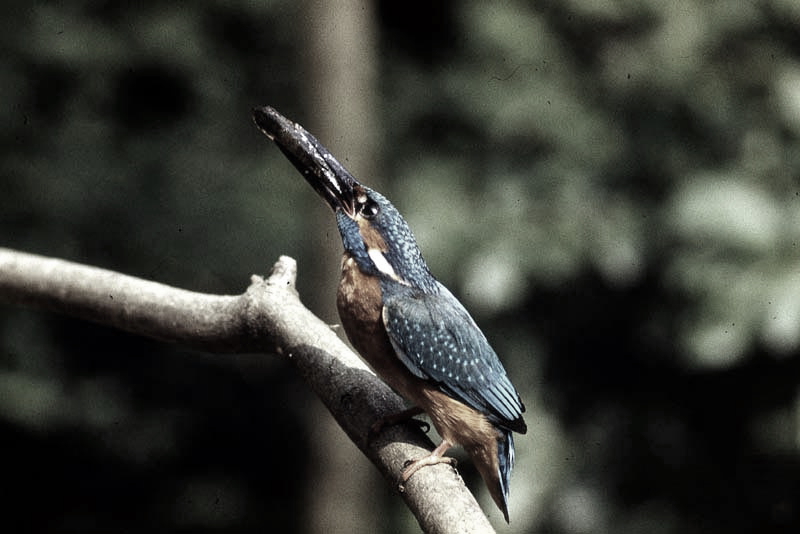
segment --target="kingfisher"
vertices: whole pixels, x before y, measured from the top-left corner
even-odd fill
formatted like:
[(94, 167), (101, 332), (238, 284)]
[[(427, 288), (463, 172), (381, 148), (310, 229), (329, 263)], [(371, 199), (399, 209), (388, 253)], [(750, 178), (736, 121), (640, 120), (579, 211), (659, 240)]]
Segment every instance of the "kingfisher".
[(394, 206), (381, 194), (362, 184), (310, 133), (269, 106), (253, 109), (254, 123), (285, 155), (314, 189), (333, 209), (344, 248), (337, 298), (337, 306), (344, 330), (352, 345), (382, 380), (413, 405), (410, 409), (385, 419), (389, 422), (426, 412), (443, 441), (427, 456), (406, 463), (401, 479), (406, 482), (419, 468), (453, 460), (443, 455), (453, 446), (460, 445), (467, 452), (507, 522), (510, 478), (515, 458), (513, 433), (526, 434), (527, 428), (522, 415), (526, 409), (497, 355), (476, 323), (461, 303), (431, 274), (407, 222)]

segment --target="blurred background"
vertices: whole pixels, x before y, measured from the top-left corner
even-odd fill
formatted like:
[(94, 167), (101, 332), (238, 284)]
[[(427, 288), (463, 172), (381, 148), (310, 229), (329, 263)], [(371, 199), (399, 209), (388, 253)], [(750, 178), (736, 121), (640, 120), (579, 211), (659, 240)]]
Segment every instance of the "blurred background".
[[(398, 2), (325, 1), (55, 2), (8, 0), (0, 8), (0, 116), (0, 246), (94, 265), (204, 293), (243, 293), (253, 273), (266, 274), (281, 253), (298, 259), (300, 298), (329, 323), (339, 322), (333, 305), (341, 245), (331, 212), (249, 119), (252, 106), (270, 104), (317, 135), (363, 182), (385, 193), (407, 217), (435, 274), (467, 305), (503, 359), (528, 408), (528, 434), (518, 438), (518, 461), (511, 486), (511, 526), (505, 525), (468, 460), (458, 467), (499, 532), (600, 533), (798, 532), (800, 517), (800, 4), (796, 0), (632, 2), (610, 0)], [(2, 529), (59, 532), (417, 532), (415, 520), (372, 465), (359, 454), (285, 360), (272, 355), (221, 355), (201, 353), (5, 303), (0, 308), (0, 524)]]

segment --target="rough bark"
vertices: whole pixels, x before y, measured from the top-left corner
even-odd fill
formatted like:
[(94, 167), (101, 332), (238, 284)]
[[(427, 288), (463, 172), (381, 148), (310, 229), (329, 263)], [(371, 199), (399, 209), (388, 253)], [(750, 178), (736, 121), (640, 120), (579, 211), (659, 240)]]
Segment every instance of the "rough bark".
[(432, 443), (420, 430), (410, 424), (388, 427), (373, 439), (368, 439), (370, 426), (381, 417), (404, 409), (403, 401), (375, 376), (341, 340), (331, 328), (302, 305), (295, 290), (296, 262), (283, 255), (275, 265), (269, 278), (252, 275), (250, 285), (242, 295), (222, 296), (196, 293), (98, 268), (0, 248), (0, 301), (40, 308), (114, 327), (140, 335), (218, 353), (258, 352), (279, 354), (290, 360), (349, 437), (400, 494), (424, 531), (434, 533), (466, 533), (493, 532), (492, 527), (456, 471), (448, 465), (427, 467), (414, 475), (400, 492), (398, 483), (405, 461), (426, 455), (432, 448)]

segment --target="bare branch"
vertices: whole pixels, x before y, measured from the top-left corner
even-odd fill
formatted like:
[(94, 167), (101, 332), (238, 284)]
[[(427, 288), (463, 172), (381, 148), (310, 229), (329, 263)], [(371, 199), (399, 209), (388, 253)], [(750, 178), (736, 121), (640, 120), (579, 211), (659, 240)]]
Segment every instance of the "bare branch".
[[(293, 259), (281, 256), (267, 280), (255, 275), (244, 295), (220, 296), (196, 293), (89, 266), (0, 248), (0, 300), (49, 310), (122, 329), (137, 334), (213, 352), (277, 352), (292, 361), (311, 388), (320, 398), (350, 438), (377, 467), (395, 489), (405, 462), (426, 455), (433, 447), (429, 439), (412, 425), (399, 425), (388, 428), (373, 440), (368, 439), (370, 425), (379, 418), (403, 409), (404, 402), (372, 373), (329, 327), (302, 305), (295, 290), (296, 265)], [(419, 470), (407, 483), (402, 496), (424, 531), (432, 533), (463, 533), (494, 532), (486, 517), (456, 471), (445, 464)]]

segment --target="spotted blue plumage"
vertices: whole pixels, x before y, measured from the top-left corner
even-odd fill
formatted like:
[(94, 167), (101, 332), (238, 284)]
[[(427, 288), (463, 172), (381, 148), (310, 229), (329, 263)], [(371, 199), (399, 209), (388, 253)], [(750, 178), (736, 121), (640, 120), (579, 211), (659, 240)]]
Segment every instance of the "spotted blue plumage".
[(407, 368), (416, 376), (436, 383), (443, 392), (484, 414), (498, 427), (524, 433), (523, 405), (519, 396), (509, 379), (499, 359), (483, 334), (469, 314), (453, 295), (437, 281), (437, 292), (424, 294), (412, 287), (385, 293), (383, 317), (390, 340), (396, 352)]

